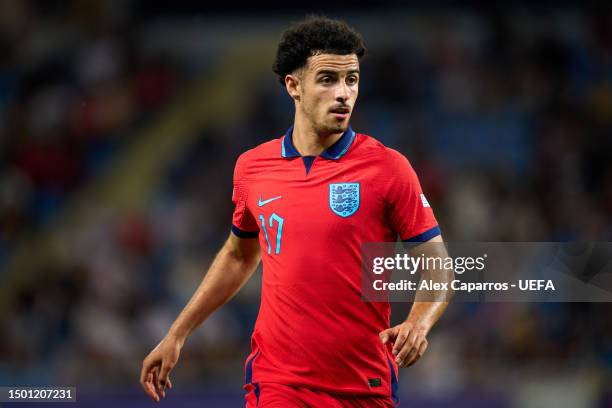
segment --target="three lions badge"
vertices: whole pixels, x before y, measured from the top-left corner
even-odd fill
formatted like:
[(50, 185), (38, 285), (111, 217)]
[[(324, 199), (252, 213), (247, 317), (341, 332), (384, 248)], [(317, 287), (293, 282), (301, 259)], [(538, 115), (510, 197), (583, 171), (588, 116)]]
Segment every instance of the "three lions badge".
[(344, 217), (348, 217), (354, 214), (359, 207), (360, 201), (360, 188), (359, 183), (331, 183), (329, 186), (329, 205), (332, 211), (339, 216)]

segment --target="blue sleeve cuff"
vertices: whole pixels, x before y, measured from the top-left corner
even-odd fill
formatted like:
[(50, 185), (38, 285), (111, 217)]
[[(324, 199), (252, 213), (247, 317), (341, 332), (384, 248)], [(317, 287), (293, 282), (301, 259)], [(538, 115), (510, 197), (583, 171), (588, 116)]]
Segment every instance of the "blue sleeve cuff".
[(426, 242), (435, 237), (439, 235), (441, 235), (441, 231), (438, 225), (436, 225), (436, 226), (429, 229), (422, 233), (411, 238), (406, 239), (402, 239), (403, 242)]
[(234, 225), (232, 225), (231, 229), (232, 233), (241, 238), (257, 238), (259, 234), (259, 231), (250, 232), (248, 231), (244, 231), (240, 229)]

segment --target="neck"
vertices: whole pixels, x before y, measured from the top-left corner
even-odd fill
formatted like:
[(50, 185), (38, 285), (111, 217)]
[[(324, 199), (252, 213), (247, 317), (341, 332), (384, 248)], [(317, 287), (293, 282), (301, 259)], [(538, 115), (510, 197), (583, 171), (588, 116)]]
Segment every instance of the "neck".
[(292, 134), (292, 140), (295, 147), (301, 156), (317, 156), (323, 152), (339, 140), (344, 132), (328, 133), (322, 134), (317, 132), (309, 121), (303, 120), (300, 116), (296, 114)]

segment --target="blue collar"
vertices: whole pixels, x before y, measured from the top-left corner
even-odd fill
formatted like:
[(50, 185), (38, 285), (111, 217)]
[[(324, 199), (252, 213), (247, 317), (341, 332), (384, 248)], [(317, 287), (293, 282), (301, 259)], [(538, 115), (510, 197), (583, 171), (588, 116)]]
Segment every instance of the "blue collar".
[[(338, 160), (348, 151), (355, 137), (355, 133), (350, 126), (335, 143), (319, 155), (322, 157), (333, 160)], [(289, 158), (300, 157), (300, 154), (295, 147), (292, 141), (292, 133), (293, 127), (290, 127), (287, 131), (282, 140), (282, 157)]]

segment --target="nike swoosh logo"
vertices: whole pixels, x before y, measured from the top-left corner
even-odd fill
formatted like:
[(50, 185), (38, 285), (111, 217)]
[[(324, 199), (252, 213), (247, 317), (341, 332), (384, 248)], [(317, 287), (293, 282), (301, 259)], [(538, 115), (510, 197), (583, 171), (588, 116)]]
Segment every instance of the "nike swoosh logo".
[(271, 198), (266, 200), (262, 200), (260, 195), (258, 202), (258, 206), (261, 207), (269, 203), (278, 199), (282, 198), (282, 196), (279, 196)]

